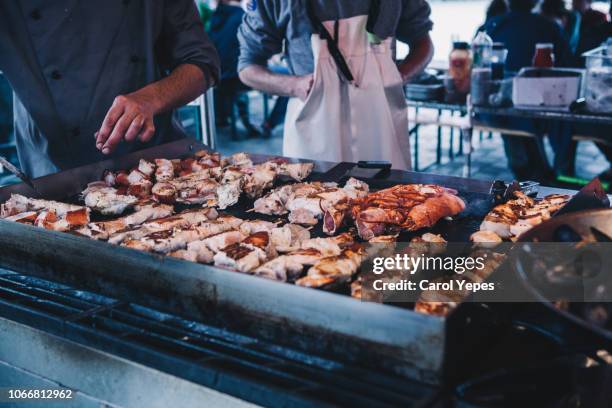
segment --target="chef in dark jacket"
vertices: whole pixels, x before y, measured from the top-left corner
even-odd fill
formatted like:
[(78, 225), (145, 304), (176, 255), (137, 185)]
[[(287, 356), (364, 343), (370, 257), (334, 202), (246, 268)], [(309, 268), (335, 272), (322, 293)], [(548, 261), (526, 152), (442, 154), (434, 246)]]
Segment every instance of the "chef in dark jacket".
[(218, 81), (219, 65), (217, 53), (205, 34), (193, 0), (8, 0), (0, 2), (0, 68), (13, 87), (16, 140), (21, 167), (32, 178), (127, 153), (154, 145), (179, 139), (185, 136), (173, 113), (174, 109), (194, 99)]

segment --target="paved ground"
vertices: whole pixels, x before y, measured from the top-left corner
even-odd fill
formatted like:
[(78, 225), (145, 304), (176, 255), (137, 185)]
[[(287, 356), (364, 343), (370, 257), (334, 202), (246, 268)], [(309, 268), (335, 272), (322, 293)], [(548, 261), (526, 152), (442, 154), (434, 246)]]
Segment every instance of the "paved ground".
[[(436, 152), (437, 128), (433, 126), (422, 127), (419, 133), (419, 167), (428, 172), (449, 175), (461, 175), (465, 161), (465, 156), (456, 156), (459, 149), (458, 131), (453, 132), (453, 157), (450, 156), (450, 129), (443, 129), (442, 163), (438, 165), (435, 164)], [(486, 133), (480, 141), (480, 135), (476, 134), (474, 138), (474, 145), (472, 177), (489, 180), (497, 179), (512, 180), (512, 174), (508, 169), (501, 139), (498, 134), (493, 134), (491, 138)], [(248, 138), (244, 129), (239, 122), (238, 129), (238, 138), (233, 140), (229, 128), (218, 129), (218, 147), (224, 154), (228, 154), (243, 151), (266, 154), (280, 155), (282, 151), (282, 126), (277, 127), (270, 138)], [(607, 167), (606, 161), (594, 144), (587, 142), (580, 142), (577, 159), (577, 175), (582, 178), (589, 179), (604, 171)], [(251, 104), (251, 115), (253, 124), (259, 124), (262, 119), (262, 102), (257, 96), (253, 96)], [(411, 143), (414, 150), (414, 137), (411, 137)]]

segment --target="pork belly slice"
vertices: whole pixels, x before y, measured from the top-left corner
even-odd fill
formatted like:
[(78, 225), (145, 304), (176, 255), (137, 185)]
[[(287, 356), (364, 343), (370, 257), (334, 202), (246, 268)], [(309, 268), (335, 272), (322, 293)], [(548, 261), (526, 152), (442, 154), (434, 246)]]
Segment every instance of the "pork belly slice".
[(138, 197), (131, 195), (125, 195), (119, 194), (118, 190), (112, 187), (108, 187), (105, 182), (97, 182), (93, 183), (90, 183), (86, 189), (82, 192), (82, 195), (85, 205), (89, 208), (104, 215), (120, 215), (129, 209), (131, 209), (138, 201)]
[(306, 208), (298, 208), (290, 212), (288, 219), (290, 223), (302, 225), (309, 225), (313, 226), (318, 224), (319, 221), (318, 214), (314, 213)]
[(304, 268), (304, 264), (298, 262), (299, 258), (296, 256), (286, 255), (282, 255), (269, 261), (260, 266), (254, 271), (254, 275), (268, 279), (284, 282), (296, 280), (300, 276)]
[(315, 238), (302, 242), (302, 249), (315, 249), (322, 253), (326, 257), (338, 255), (342, 252), (343, 249), (354, 244), (354, 239), (350, 234), (344, 233), (335, 237), (325, 238)]
[(491, 232), (504, 239), (516, 239), (534, 226), (539, 224), (548, 219), (568, 202), (571, 196), (556, 194), (547, 196), (541, 200), (537, 201), (525, 195), (524, 193), (518, 191), (514, 193), (515, 198), (493, 208), (485, 217), (480, 227), (480, 231), (485, 232)]
[(260, 220), (245, 220), (240, 226), (240, 231), (247, 236), (262, 231), (266, 232), (270, 232), (274, 229), (277, 228), (277, 224), (268, 221)]
[(156, 170), (156, 164), (152, 162), (148, 161), (144, 159), (140, 159), (138, 167), (137, 169), (143, 174), (150, 179), (152, 177)]
[(286, 176), (291, 178), (296, 181), (300, 182), (307, 178), (311, 174), (314, 167), (314, 163), (280, 163), (278, 170), (278, 174), (282, 176)]
[(201, 150), (193, 154), (199, 165), (205, 168), (213, 168), (221, 166), (221, 157), (219, 153), (215, 152), (211, 152), (204, 150)]
[(280, 253), (285, 253), (297, 250), (301, 248), (303, 243), (311, 238), (310, 231), (297, 224), (287, 224), (282, 227), (274, 228), (270, 230), (270, 238), (275, 249)]
[(311, 183), (300, 183), (287, 185), (274, 189), (265, 196), (257, 200), (254, 205), (255, 212), (270, 215), (282, 215), (288, 212), (286, 206), (289, 201), (301, 197), (306, 197), (330, 189), (337, 188), (337, 183), (327, 183), (313, 182)]
[[(172, 252), (167, 255), (170, 257), (181, 259), (187, 261), (196, 263), (200, 262), (198, 259), (198, 255), (195, 251), (183, 250), (178, 250)], [(212, 254), (211, 252), (211, 256), (212, 258)]]
[(222, 167), (232, 166), (245, 167), (253, 167), (253, 163), (248, 154), (241, 152), (242, 153), (237, 153), (225, 158), (221, 162)]
[(156, 182), (168, 181), (174, 178), (174, 167), (173, 163), (169, 160), (165, 159), (155, 159), (155, 167), (156, 165), (155, 174), (155, 178)]
[(253, 199), (261, 197), (266, 190), (272, 188), (278, 174), (278, 166), (272, 162), (267, 162), (255, 166), (252, 168), (246, 168), (242, 171), (245, 173), (244, 180), (244, 192), (249, 198)]
[(69, 213), (80, 214), (83, 210), (89, 217), (89, 211), (86, 207), (49, 200), (30, 198), (17, 194), (11, 194), (11, 197), (4, 203), (0, 207), (0, 217), (4, 218), (26, 212), (32, 211), (51, 210), (55, 212), (56, 216), (60, 218), (64, 217)]
[(173, 207), (168, 205), (154, 203), (140, 208), (132, 214), (112, 220), (93, 223), (88, 224), (89, 232), (84, 229), (78, 232), (96, 239), (107, 239), (111, 235), (128, 228), (140, 225), (148, 221), (162, 218), (169, 217), (174, 213)]
[(243, 180), (239, 179), (219, 185), (216, 190), (216, 197), (214, 205), (210, 206), (215, 206), (222, 210), (230, 207), (238, 203), (240, 197), (242, 193)]
[[(120, 231), (110, 236), (108, 242), (114, 244), (119, 244), (126, 240), (130, 240), (139, 239), (151, 233), (159, 231), (170, 230), (174, 228), (183, 228), (198, 225), (205, 222), (214, 220), (218, 218), (218, 212), (214, 209), (190, 209), (175, 215), (167, 217), (155, 219), (147, 222), (138, 227), (127, 228), (126, 230)], [(239, 225), (241, 221), (234, 217), (224, 217), (223, 220), (231, 225)]]
[(20, 223), (33, 225), (36, 220), (37, 220), (39, 213), (38, 211), (28, 211), (26, 212), (25, 212), (9, 216), (4, 218), (6, 220)]
[(214, 265), (244, 273), (250, 273), (262, 264), (267, 258), (265, 251), (255, 246), (241, 243), (236, 243), (225, 248), (219, 252), (214, 257)]
[(470, 236), (470, 240), (476, 244), (480, 247), (486, 248), (490, 248), (494, 247), (503, 242), (502, 238), (498, 234), (493, 231), (485, 230), (477, 231)]
[(140, 184), (146, 181), (149, 181), (150, 177), (142, 172), (138, 169), (133, 169), (128, 175), (127, 182), (128, 180), (129, 185), (138, 184)]
[(315, 288), (319, 288), (328, 285), (328, 284), (349, 281), (358, 270), (361, 265), (365, 253), (363, 248), (357, 244), (352, 247), (344, 250), (340, 255), (324, 258), (319, 261), (309, 269), (306, 276), (297, 280), (296, 285)]
[(219, 187), (219, 183), (213, 179), (208, 179), (206, 180), (201, 180), (189, 187), (181, 189), (177, 189), (178, 194), (177, 195), (176, 202), (187, 204), (205, 204), (212, 200), (217, 201), (217, 188)]
[(141, 199), (146, 199), (150, 197), (152, 192), (153, 183), (149, 180), (145, 180), (139, 183), (130, 184), (127, 189), (126, 192), (127, 195), (134, 196)]

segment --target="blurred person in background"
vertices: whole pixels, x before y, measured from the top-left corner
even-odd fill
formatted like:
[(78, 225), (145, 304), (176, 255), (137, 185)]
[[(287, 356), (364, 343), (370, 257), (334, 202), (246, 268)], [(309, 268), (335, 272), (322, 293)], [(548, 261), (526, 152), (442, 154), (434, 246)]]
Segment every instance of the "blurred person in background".
[(17, 149), (21, 169), (32, 178), (102, 160), (108, 157), (116, 157), (136, 150), (186, 137), (172, 110), (195, 99), (216, 82), (219, 74), (217, 53), (205, 34), (193, 0), (162, 0), (154, 2), (111, 2), (99, 0), (83, 2), (22, 0), (24, 1), (0, 1), (0, 68), (14, 89), (14, 118)]
[(475, 35), (484, 30), (486, 25), (492, 18), (506, 14), (509, 10), (508, 4), (506, 0), (492, 0), (489, 4), (486, 10), (485, 18), (485, 22), (478, 28)]
[(585, 62), (582, 56), (583, 53), (597, 47), (612, 35), (612, 24), (605, 14), (591, 8), (591, 1), (585, 0), (573, 0), (573, 8), (580, 18), (579, 23), (579, 42), (576, 51), (576, 62), (578, 66), (583, 67)]
[(509, 8), (508, 4), (506, 0), (492, 0), (487, 8), (486, 13), (486, 21), (487, 21), (494, 17), (500, 16), (509, 12)]
[[(572, 176), (575, 172), (575, 163), (577, 147), (577, 142), (572, 140), (574, 135), (588, 136), (609, 141), (612, 134), (612, 126), (600, 125), (594, 125), (587, 123), (554, 122), (549, 125), (549, 135), (553, 143), (558, 172), (563, 174)], [(579, 35), (576, 43), (572, 65), (579, 68), (585, 68), (585, 59), (582, 54), (599, 46), (612, 36), (612, 25), (605, 14), (592, 9), (590, 1), (575, 0), (573, 4), (574, 10), (573, 14), (576, 18), (576, 25), (574, 31)], [(606, 158), (610, 167), (599, 175), (601, 179), (609, 182), (612, 181), (612, 148), (610, 144), (596, 142), (595, 144)]]
[(217, 127), (228, 127), (230, 117), (233, 113), (234, 105), (236, 105), (239, 116), (249, 136), (258, 136), (259, 132), (250, 122), (248, 105), (249, 101), (246, 93), (249, 89), (240, 79), (237, 71), (239, 52), (239, 43), (237, 37), (237, 33), (245, 12), (240, 1), (228, 0), (221, 0), (210, 19), (208, 33), (219, 54), (221, 65), (221, 80), (215, 90), (215, 111)]
[(609, 21), (605, 13), (599, 11), (592, 8), (592, 0), (572, 0), (572, 9), (577, 12), (580, 13), (581, 17), (582, 27), (596, 27)]
[(205, 30), (208, 32), (210, 28), (210, 21), (213, 14), (219, 2), (215, 0), (195, 0), (198, 8), (199, 15)]
[(580, 21), (581, 17), (579, 13), (571, 11), (567, 9), (564, 0), (543, 0), (540, 6), (540, 14), (545, 17), (557, 23), (563, 30), (568, 42), (571, 53), (575, 53), (577, 48), (580, 36)]
[[(566, 66), (570, 64), (571, 58), (568, 42), (560, 26), (549, 19), (532, 12), (536, 4), (536, 0), (509, 0), (510, 12), (491, 19), (485, 25), (486, 32), (494, 41), (504, 43), (508, 51), (506, 66), (507, 71), (518, 72), (521, 68), (531, 66), (536, 44), (541, 43), (552, 43), (554, 47), (555, 61), (555, 66)], [(521, 130), (538, 135), (537, 137), (520, 137), (502, 134), (506, 154), (509, 166), (517, 179), (522, 180), (538, 180), (544, 182), (551, 182), (555, 176), (555, 172), (549, 165), (541, 136), (547, 132), (546, 125), (539, 121), (528, 119), (504, 117), (496, 117), (491, 119), (496, 126)]]
[[(432, 25), (429, 5), (423, 0), (340, 0), (332, 2), (320, 0), (249, 0), (247, 6), (248, 12), (239, 31), (241, 53), (239, 63), (240, 76), (244, 82), (256, 89), (272, 94), (290, 97), (284, 129), (283, 154), (287, 156), (332, 161), (384, 160), (392, 163), (394, 168), (410, 169), (410, 152), (405, 97), (402, 85), (424, 70), (433, 56), (433, 45), (429, 35)], [(267, 68), (269, 58), (284, 51), (290, 75), (275, 74)], [(393, 36), (411, 47), (407, 58), (396, 67), (391, 45)]]

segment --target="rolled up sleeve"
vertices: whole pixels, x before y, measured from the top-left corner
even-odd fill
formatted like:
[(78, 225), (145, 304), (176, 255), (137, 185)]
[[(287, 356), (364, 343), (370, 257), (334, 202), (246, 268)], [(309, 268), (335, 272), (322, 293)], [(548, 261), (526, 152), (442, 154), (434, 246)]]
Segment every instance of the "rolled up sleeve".
[(164, 69), (172, 70), (183, 64), (192, 64), (200, 68), (208, 80), (212, 83), (217, 83), (220, 76), (220, 63), (216, 49), (206, 34), (193, 0), (165, 0), (162, 28), (157, 49), (157, 53), (161, 64)]
[(284, 36), (283, 22), (281, 16), (282, 12), (279, 5), (280, 2), (258, 0), (256, 9), (246, 13), (238, 32), (238, 38), (240, 45), (240, 54), (238, 64), (238, 70), (240, 71), (250, 65), (255, 65), (266, 66), (269, 59), (273, 56), (282, 52)]
[(434, 25), (430, 19), (431, 10), (429, 4), (424, 0), (403, 0), (402, 13), (399, 22), (396, 34), (397, 38), (401, 41), (410, 44), (427, 35)]

